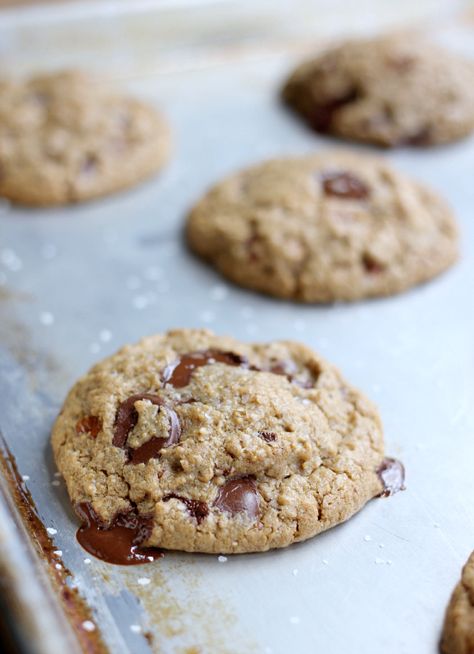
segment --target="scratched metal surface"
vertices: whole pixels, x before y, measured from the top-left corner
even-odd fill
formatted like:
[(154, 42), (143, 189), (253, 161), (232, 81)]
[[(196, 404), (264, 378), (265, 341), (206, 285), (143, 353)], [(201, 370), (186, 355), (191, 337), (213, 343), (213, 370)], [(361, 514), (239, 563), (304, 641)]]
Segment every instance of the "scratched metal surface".
[[(353, 652), (397, 654), (435, 654), (445, 605), (462, 564), (474, 546), (474, 372), (474, 236), (473, 205), (474, 138), (445, 148), (384, 154), (402, 169), (437, 187), (452, 203), (462, 228), (463, 255), (459, 264), (444, 277), (396, 298), (328, 307), (299, 306), (266, 298), (231, 286), (187, 253), (180, 236), (186, 210), (211, 182), (240, 166), (273, 155), (306, 152), (330, 143), (304, 130), (276, 101), (277, 88), (284, 74), (309, 46), (308, 32), (330, 37), (365, 24), (348, 12), (318, 28), (317, 14), (300, 15), (301, 39), (297, 39), (297, 20), (285, 25), (288, 7), (278, 14), (269, 3), (258, 3), (258, 22), (249, 3), (219, 3), (220, 17), (231, 16), (224, 40), (215, 42), (204, 29), (216, 15), (207, 8), (194, 9), (192, 27), (183, 28), (182, 7), (167, 15), (164, 25), (180, 24), (175, 55), (168, 43), (157, 56), (150, 39), (164, 28), (142, 14), (142, 33), (136, 25), (127, 33), (122, 17), (108, 23), (102, 39), (91, 38), (87, 50), (85, 30), (96, 37), (105, 17), (74, 19), (69, 14), (44, 16), (41, 37), (35, 34), (36, 14), (8, 14), (0, 24), (2, 67), (12, 71), (85, 62), (103, 72), (107, 69), (125, 85), (156, 102), (167, 114), (175, 135), (175, 154), (161, 176), (137, 189), (82, 206), (34, 211), (0, 205), (0, 428), (33, 495), (46, 526), (53, 529), (55, 542), (114, 654), (150, 652), (146, 631), (153, 634), (152, 650), (167, 653), (191, 651), (226, 653), (343, 652), (349, 643)], [(48, 442), (51, 425), (70, 385), (95, 361), (141, 336), (179, 326), (204, 326), (248, 340), (301, 339), (341, 367), (345, 375), (378, 403), (385, 425), (388, 452), (403, 459), (407, 469), (407, 490), (388, 500), (375, 500), (346, 524), (305, 543), (266, 554), (234, 556), (221, 563), (216, 556), (169, 554), (155, 564), (130, 568), (113, 567), (88, 558), (75, 541), (76, 524), (61, 480), (56, 477)], [(436, 35), (474, 56), (474, 22), (439, 18), (431, 26)], [(395, 16), (389, 3), (371, 3), (387, 11), (372, 15), (370, 28), (404, 21), (415, 9), (402, 2)], [(419, 19), (444, 3), (418, 3)], [(121, 26), (120, 49), (111, 36)], [(273, 28), (265, 32), (265, 14)], [(109, 59), (97, 55), (109, 47)]]

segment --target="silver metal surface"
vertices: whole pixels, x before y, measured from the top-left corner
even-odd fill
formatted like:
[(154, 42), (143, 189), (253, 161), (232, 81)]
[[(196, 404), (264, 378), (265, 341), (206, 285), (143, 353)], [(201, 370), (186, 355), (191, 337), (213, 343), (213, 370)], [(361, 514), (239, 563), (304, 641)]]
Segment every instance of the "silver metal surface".
[[(152, 649), (166, 654), (196, 651), (208, 653), (344, 653), (435, 654), (445, 606), (462, 564), (474, 546), (474, 299), (474, 139), (447, 147), (383, 153), (401, 169), (438, 188), (452, 203), (462, 228), (463, 255), (460, 263), (443, 277), (403, 295), (385, 300), (324, 307), (302, 306), (266, 298), (231, 286), (185, 251), (181, 232), (186, 211), (210, 183), (236, 168), (272, 155), (302, 153), (333, 144), (308, 132), (277, 103), (277, 88), (294, 61), (308, 49), (308, 27), (322, 39), (338, 34), (336, 16), (318, 26), (317, 12), (330, 3), (305, 3), (305, 12), (289, 18), (298, 3), (257, 3), (258, 31), (249, 4), (219, 3), (219, 16), (231, 18), (210, 35), (205, 29), (217, 9), (210, 6), (193, 9), (193, 20), (183, 31), (185, 7), (174, 9), (181, 40), (174, 59), (171, 55), (170, 16), (164, 21), (162, 49), (146, 51), (161, 28), (143, 12), (140, 32), (138, 18), (120, 23), (120, 45), (107, 33), (102, 44), (98, 36), (101, 18), (73, 21), (67, 12), (43, 17), (41, 37), (33, 38), (35, 21), (23, 13), (18, 22), (0, 19), (0, 45), (3, 69), (23, 71), (75, 63), (110, 71), (133, 91), (154, 101), (168, 116), (176, 138), (174, 156), (160, 177), (131, 191), (76, 207), (40, 211), (0, 206), (0, 428), (26, 480), (46, 526), (57, 530), (53, 537), (114, 654), (149, 652), (145, 631), (153, 634)], [(51, 425), (69, 387), (94, 362), (142, 336), (179, 326), (203, 326), (247, 340), (299, 339), (321, 352), (378, 403), (384, 421), (388, 452), (402, 459), (407, 467), (407, 491), (392, 498), (374, 501), (347, 523), (305, 543), (265, 554), (231, 556), (220, 562), (216, 556), (169, 554), (152, 565), (129, 568), (112, 567), (90, 558), (75, 541), (76, 524), (62, 481), (56, 477), (48, 441)], [(370, 28), (405, 21), (413, 10), (420, 19), (453, 3), (378, 3)], [(474, 23), (446, 18), (439, 27), (431, 21), (433, 34), (474, 57)], [(348, 31), (354, 11), (340, 16), (341, 31)], [(88, 24), (91, 36), (88, 59), (85, 54)], [(265, 32), (265, 15), (272, 29)]]

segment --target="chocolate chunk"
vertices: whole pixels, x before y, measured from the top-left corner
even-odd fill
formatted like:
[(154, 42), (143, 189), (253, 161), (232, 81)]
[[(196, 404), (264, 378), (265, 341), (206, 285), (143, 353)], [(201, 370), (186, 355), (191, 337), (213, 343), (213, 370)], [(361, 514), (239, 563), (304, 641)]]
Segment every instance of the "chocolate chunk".
[(264, 431), (260, 431), (259, 433), (258, 431), (258, 436), (267, 442), (274, 442), (277, 438), (276, 434), (274, 432)]
[(244, 477), (227, 480), (219, 489), (217, 497), (213, 505), (224, 512), (230, 513), (233, 516), (241, 512), (246, 512), (250, 518), (256, 518), (259, 513), (259, 502), (257, 490), (255, 482), (252, 477)]
[(400, 143), (400, 145), (422, 146), (426, 146), (432, 144), (431, 131), (429, 127), (423, 127), (417, 132), (408, 137), (404, 138)]
[(142, 543), (148, 539), (152, 530), (152, 516), (141, 516), (135, 508), (127, 513), (121, 513), (116, 516), (109, 525), (103, 524), (89, 503), (85, 502), (76, 506), (76, 511), (82, 522), (77, 532), (77, 540), (85, 550), (94, 556), (108, 563), (123, 565), (134, 565), (153, 561), (163, 556), (162, 552), (156, 548), (141, 547)]
[(324, 133), (329, 132), (331, 128), (334, 116), (338, 110), (344, 106), (353, 102), (358, 99), (360, 94), (356, 88), (352, 88), (344, 95), (325, 103), (314, 106), (309, 117), (310, 124), (316, 131)]
[(369, 187), (361, 180), (350, 172), (344, 171), (336, 171), (325, 173), (322, 177), (322, 182), (325, 195), (340, 197), (346, 199), (365, 199), (369, 197), (370, 193)]
[(404, 482), (405, 478), (405, 470), (403, 464), (396, 459), (390, 458), (385, 458), (380, 466), (377, 470), (377, 473), (382, 483), (384, 490), (380, 493), (379, 497), (387, 497), (394, 494), (399, 491), (405, 490)]
[[(158, 395), (148, 394), (143, 394), (133, 395), (119, 405), (116, 415), (114, 430), (113, 445), (126, 450), (129, 463), (134, 464), (145, 463), (151, 458), (157, 458), (162, 448), (171, 446), (179, 442), (181, 434), (181, 429), (178, 416), (174, 410), (164, 404), (164, 402)], [(153, 405), (158, 405), (160, 411), (164, 410), (168, 413), (170, 423), (168, 437), (166, 438), (154, 436), (138, 448), (131, 448), (126, 446), (128, 436), (138, 422), (138, 413), (135, 407), (135, 403), (141, 400), (149, 400)]]
[(178, 500), (185, 504), (186, 507), (191, 516), (196, 519), (197, 523), (200, 524), (204, 518), (209, 514), (209, 508), (205, 502), (184, 497), (178, 494), (170, 493), (163, 497), (163, 501), (168, 501), (173, 498)]
[(101, 419), (95, 416), (91, 415), (92, 416), (86, 416), (79, 420), (76, 425), (76, 433), (81, 434), (87, 433), (91, 435), (95, 439), (100, 432), (102, 428), (102, 423)]
[(179, 359), (168, 365), (163, 372), (163, 383), (171, 385), (176, 388), (181, 388), (189, 384), (192, 374), (196, 368), (219, 362), (231, 366), (246, 366), (247, 362), (246, 358), (232, 352), (228, 352), (211, 349), (200, 352), (194, 352), (181, 355)]
[(384, 271), (384, 266), (377, 261), (373, 256), (368, 253), (365, 253), (362, 258), (362, 264), (366, 272), (370, 274), (378, 274)]
[(405, 73), (411, 71), (414, 67), (416, 63), (416, 59), (413, 55), (401, 54), (386, 56), (385, 63), (387, 67), (392, 69), (399, 73)]

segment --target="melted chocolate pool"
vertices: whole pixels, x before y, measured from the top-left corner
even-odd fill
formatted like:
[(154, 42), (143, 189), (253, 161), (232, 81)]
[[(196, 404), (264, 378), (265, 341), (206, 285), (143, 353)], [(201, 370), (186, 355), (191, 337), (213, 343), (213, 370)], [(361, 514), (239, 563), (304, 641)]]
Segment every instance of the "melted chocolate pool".
[(177, 388), (181, 388), (189, 384), (192, 374), (196, 368), (217, 362), (232, 366), (246, 366), (247, 362), (245, 358), (232, 352), (228, 352), (210, 349), (205, 351), (184, 354), (177, 360), (166, 367), (163, 374), (163, 382)]
[(122, 565), (135, 565), (153, 561), (163, 556), (162, 552), (156, 548), (139, 547), (150, 535), (152, 527), (152, 521), (150, 517), (142, 516), (133, 510), (125, 514), (118, 514), (109, 526), (104, 526), (100, 521), (89, 503), (81, 503), (76, 508), (76, 512), (83, 523), (77, 531), (77, 540), (83, 548), (95, 557), (108, 563)]

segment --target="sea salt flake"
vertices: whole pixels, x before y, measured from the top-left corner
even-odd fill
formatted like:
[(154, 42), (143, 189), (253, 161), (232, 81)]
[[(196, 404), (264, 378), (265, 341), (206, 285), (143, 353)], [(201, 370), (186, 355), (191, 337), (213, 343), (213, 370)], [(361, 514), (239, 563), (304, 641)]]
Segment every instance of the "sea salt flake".
[(110, 341), (112, 337), (112, 333), (110, 330), (106, 329), (102, 329), (99, 334), (99, 338), (103, 343), (108, 342)]
[(40, 321), (44, 326), (48, 326), (53, 324), (54, 322), (54, 317), (52, 313), (48, 311), (45, 311), (40, 313), (39, 319)]
[(82, 623), (82, 626), (85, 631), (91, 632), (95, 630), (95, 625), (92, 621), (88, 620), (87, 620)]
[(55, 566), (55, 568), (59, 570), (62, 569), (62, 565), (60, 563), (56, 563)]
[(137, 583), (142, 586), (146, 586), (150, 584), (152, 579), (144, 577), (141, 577), (137, 579)]
[(369, 542), (373, 539), (372, 538), (370, 535), (365, 535), (364, 537), (364, 541)]
[(23, 475), (22, 477), (23, 481), (27, 481), (30, 480), (30, 476), (28, 475)]
[(87, 565), (91, 563), (91, 559), (89, 558), (85, 558), (84, 561), (85, 564)]
[(53, 555), (54, 554), (57, 556), (61, 557), (63, 553), (62, 550), (57, 550), (53, 551)]
[(47, 529), (47, 533), (50, 535), (56, 535), (58, 530), (52, 527), (48, 527)]
[(229, 291), (228, 290), (225, 286), (216, 286), (211, 289), (210, 296), (212, 300), (217, 301), (221, 301), (225, 299), (228, 295)]
[(131, 624), (130, 626), (130, 630), (134, 633), (141, 633), (141, 626), (136, 624)]
[(326, 559), (323, 559), (322, 562), (323, 564), (328, 565), (329, 563), (330, 562)]
[(227, 562), (227, 560), (228, 560), (226, 556), (221, 555), (219, 556), (218, 557), (218, 562), (223, 563)]

